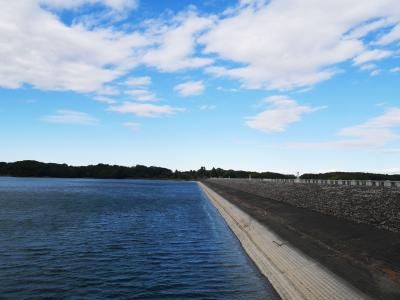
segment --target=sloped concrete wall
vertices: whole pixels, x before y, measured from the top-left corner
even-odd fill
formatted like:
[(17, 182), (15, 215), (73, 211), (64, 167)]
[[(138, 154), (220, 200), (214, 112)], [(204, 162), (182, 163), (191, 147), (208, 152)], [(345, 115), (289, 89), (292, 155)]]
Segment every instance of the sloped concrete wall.
[(256, 265), (264, 276), (266, 276), (282, 299), (287, 300), (340, 300), (347, 299), (358, 300), (370, 298), (331, 272), (311, 258), (306, 256), (289, 244), (285, 243), (274, 233), (247, 214), (203, 184), (199, 183), (200, 187), (218, 210), (228, 225), (237, 237), (246, 252)]
[(328, 185), (323, 185), (300, 183), (282, 183), (258, 180), (236, 179), (209, 179), (208, 181), (234, 189), (267, 198), (288, 203), (297, 207), (305, 208), (320, 212), (324, 214), (336, 216), (342, 218), (358, 223), (364, 223), (373, 225), (379, 228), (396, 232), (400, 232), (400, 189), (387, 187)]

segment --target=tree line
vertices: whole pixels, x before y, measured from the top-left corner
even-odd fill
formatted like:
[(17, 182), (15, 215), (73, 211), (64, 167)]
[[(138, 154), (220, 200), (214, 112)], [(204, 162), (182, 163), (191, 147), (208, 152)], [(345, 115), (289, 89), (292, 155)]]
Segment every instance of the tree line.
[(85, 166), (71, 166), (66, 164), (46, 163), (30, 160), (26, 160), (9, 163), (0, 162), (0, 176), (29, 177), (44, 177), (67, 178), (87, 178), (110, 179), (163, 179), (190, 180), (214, 177), (231, 178), (247, 178), (250, 176), (254, 178), (296, 178), (292, 175), (286, 175), (278, 173), (268, 172), (254, 172), (246, 171), (226, 170), (219, 168), (213, 168), (209, 170), (202, 166), (199, 170), (181, 171), (173, 171), (169, 169), (160, 167), (139, 165), (128, 167), (115, 165), (101, 164)]
[(312, 173), (304, 174), (299, 178), (304, 179), (311, 179), (332, 180), (383, 180), (400, 181), (400, 175), (396, 175), (380, 174), (374, 173), (352, 172), (327, 172), (329, 173), (310, 174)]
[[(271, 172), (257, 172), (237, 170), (227, 170), (219, 168), (206, 169), (204, 166), (197, 170), (181, 171), (177, 170), (173, 171), (169, 169), (160, 167), (139, 165), (128, 167), (115, 165), (101, 164), (85, 166), (71, 166), (66, 164), (46, 163), (30, 160), (8, 163), (0, 162), (0, 176), (29, 177), (80, 178), (117, 179), (160, 179), (183, 180), (194, 180), (208, 178), (250, 178), (294, 179), (295, 175), (289, 175)], [(387, 180), (400, 181), (400, 175), (394, 175), (354, 172), (331, 172), (315, 174), (309, 173), (301, 175), (301, 179), (344, 180)]]

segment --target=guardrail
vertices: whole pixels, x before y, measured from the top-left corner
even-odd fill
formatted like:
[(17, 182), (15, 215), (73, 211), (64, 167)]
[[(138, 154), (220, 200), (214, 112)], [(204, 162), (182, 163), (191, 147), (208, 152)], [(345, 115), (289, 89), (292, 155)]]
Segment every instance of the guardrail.
[(308, 184), (331, 185), (359, 186), (365, 186), (388, 187), (395, 187), (400, 188), (400, 181), (393, 181), (385, 180), (387, 181), (371, 180), (333, 180), (311, 179), (262, 179), (256, 178), (258, 179), (250, 178), (210, 178), (213, 179), (219, 179), (240, 180), (265, 181), (283, 183), (291, 183)]

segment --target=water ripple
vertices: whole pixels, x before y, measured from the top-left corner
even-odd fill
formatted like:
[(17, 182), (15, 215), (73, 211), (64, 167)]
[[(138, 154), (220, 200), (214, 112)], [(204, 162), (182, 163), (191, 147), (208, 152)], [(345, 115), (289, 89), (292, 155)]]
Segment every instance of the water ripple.
[(277, 299), (275, 294), (243, 252), (238, 242), (216, 211), (205, 198), (194, 183), (129, 180), (72, 180), (0, 178), (0, 244), (3, 252), (0, 258), (0, 298), (13, 299), (193, 299)]

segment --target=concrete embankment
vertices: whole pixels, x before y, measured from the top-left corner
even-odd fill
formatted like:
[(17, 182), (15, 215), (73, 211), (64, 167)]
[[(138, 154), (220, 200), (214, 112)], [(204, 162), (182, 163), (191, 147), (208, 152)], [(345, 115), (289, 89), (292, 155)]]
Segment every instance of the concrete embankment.
[[(278, 237), (286, 245), (290, 245), (323, 266), (338, 277), (343, 279), (371, 298), (378, 299), (400, 299), (400, 233), (381, 229), (371, 224), (358, 223), (337, 216), (324, 213), (305, 207), (299, 207), (289, 197), (290, 193), (294, 197), (301, 192), (302, 186), (299, 186), (300, 191), (296, 191), (294, 186), (288, 189), (287, 201), (268, 198), (275, 193), (281, 194), (282, 186), (278, 191), (268, 190), (263, 193), (258, 190), (257, 194), (253, 192), (245, 192), (245, 180), (238, 188), (233, 180), (230, 184), (220, 184), (220, 180), (207, 180), (203, 183), (240, 210), (250, 216)], [(346, 199), (336, 199), (337, 203), (346, 202)], [(317, 199), (310, 199), (310, 203), (316, 203)], [(354, 210), (347, 204), (347, 209)], [(372, 199), (373, 203), (378, 200)], [(320, 195), (315, 193), (314, 197)], [(390, 211), (389, 215), (395, 213)]]
[(241, 243), (244, 249), (260, 270), (272, 284), (282, 299), (336, 299), (340, 300), (347, 299), (369, 299), (369, 297), (330, 271), (322, 265), (297, 249), (260, 223), (250, 215), (246, 213), (205, 185), (199, 182), (199, 185), (218, 210)]
[(305, 208), (341, 218), (346, 219), (353, 222), (369, 224), (379, 228), (396, 232), (400, 232), (400, 188), (383, 187), (375, 186), (359, 186), (325, 185), (298, 183), (287, 183), (271, 182), (259, 180), (233, 179), (212, 179), (208, 181), (234, 189), (240, 190), (248, 193), (287, 203), (297, 207)]

